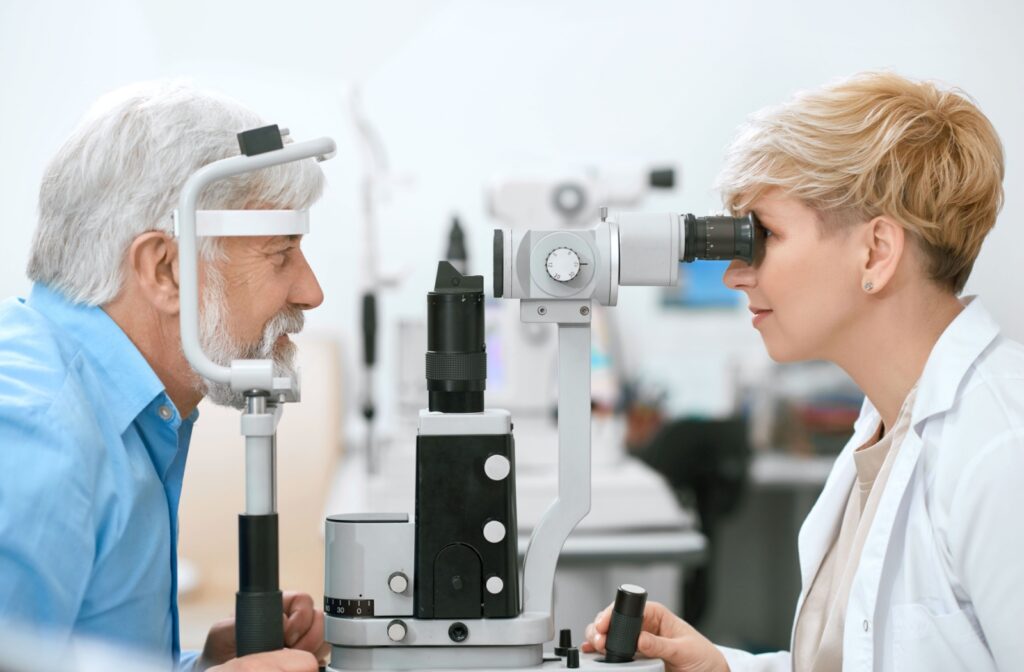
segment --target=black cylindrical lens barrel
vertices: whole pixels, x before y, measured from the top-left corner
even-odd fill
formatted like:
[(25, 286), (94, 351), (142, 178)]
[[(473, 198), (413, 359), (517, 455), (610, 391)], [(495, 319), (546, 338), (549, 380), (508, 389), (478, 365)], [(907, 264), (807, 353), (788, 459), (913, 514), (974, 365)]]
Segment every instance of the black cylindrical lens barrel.
[(450, 413), (482, 412), (484, 408), (484, 392), (486, 384), (486, 356), (485, 347), (483, 276), (462, 276), (449, 262), (440, 262), (434, 291), (427, 294), (428, 316), (426, 366), (429, 411)]
[(632, 661), (636, 653), (638, 639), (642, 628), (644, 610), (648, 594), (642, 587), (630, 584), (624, 584), (617, 589), (606, 641), (606, 662), (621, 663)]
[(723, 260), (740, 259), (749, 264), (758, 260), (763, 245), (764, 233), (755, 216), (752, 213), (744, 217), (716, 216), (697, 217), (691, 214), (683, 215), (685, 235), (683, 262), (691, 262), (697, 260)]

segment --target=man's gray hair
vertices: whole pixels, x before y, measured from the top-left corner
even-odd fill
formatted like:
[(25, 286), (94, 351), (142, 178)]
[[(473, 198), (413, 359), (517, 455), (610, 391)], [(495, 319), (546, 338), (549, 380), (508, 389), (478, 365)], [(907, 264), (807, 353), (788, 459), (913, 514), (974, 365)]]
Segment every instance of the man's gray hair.
[[(197, 89), (182, 81), (159, 81), (125, 87), (102, 97), (48, 165), (40, 187), (38, 224), (34, 236), (27, 272), (29, 279), (47, 285), (78, 304), (101, 305), (112, 301), (123, 287), (125, 254), (134, 239), (144, 232), (156, 230), (173, 234), (172, 214), (185, 180), (202, 165), (239, 154), (236, 133), (267, 124), (257, 115), (231, 99)], [(250, 207), (305, 209), (319, 198), (325, 178), (313, 159), (263, 169), (212, 184), (200, 195), (200, 209), (239, 209)], [(218, 257), (219, 247), (214, 238), (201, 238), (199, 250), (206, 261)]]

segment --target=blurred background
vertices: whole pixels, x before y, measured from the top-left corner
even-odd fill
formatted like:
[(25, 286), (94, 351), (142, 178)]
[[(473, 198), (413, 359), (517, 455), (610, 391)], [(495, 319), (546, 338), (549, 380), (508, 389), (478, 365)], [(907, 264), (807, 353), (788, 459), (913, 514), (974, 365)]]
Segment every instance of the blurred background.
[[(0, 262), (0, 296), (25, 295), (30, 287), (24, 275), (43, 167), (97, 96), (126, 83), (177, 76), (238, 99), (300, 140), (329, 134), (338, 142), (338, 156), (322, 165), (329, 187), (313, 211), (305, 251), (327, 296), (301, 338), (305, 401), (285, 413), (279, 446), (282, 528), (282, 583), (323, 597), (323, 515), (348, 510), (412, 510), (408, 455), (415, 436), (415, 409), (423, 406), (424, 295), (432, 286), (438, 260), (450, 256), (457, 217), (469, 273), (482, 274), (490, 292), (491, 229), (531, 222), (502, 220), (494, 205), (502, 187), (525, 182), (544, 205), (565, 184), (596, 200), (620, 179), (639, 186), (621, 198), (623, 208), (708, 214), (722, 207), (711, 186), (736, 127), (752, 112), (844, 75), (879, 68), (960, 87), (975, 99), (1001, 135), (1006, 151), (1006, 206), (982, 251), (966, 293), (979, 295), (1010, 337), (1024, 341), (1024, 312), (1020, 311), (1024, 136), (1023, 5), (1013, 0), (775, 2), (368, 0), (360, 2), (123, 1), (59, 2), (6, 0), (0, 7), (0, 188), (5, 206)], [(594, 349), (595, 507), (560, 564), (559, 595), (587, 596), (586, 609), (609, 602), (616, 582), (646, 580), (654, 599), (672, 604), (717, 641), (760, 649), (787, 647), (798, 584), (795, 536), (859, 410), (862, 397), (840, 371), (819, 363), (778, 367), (767, 358), (742, 297), (720, 288), (722, 266), (685, 267), (678, 291), (624, 287), (617, 306), (596, 317)], [(181, 507), (183, 645), (199, 647), (210, 622), (231, 612), (236, 573), (235, 515), (242, 507), (242, 449), (235, 412), (204, 406), (193, 444)], [(522, 538), (554, 492), (553, 353), (549, 334), (526, 332), (497, 304), (488, 307), (489, 403), (516, 413)], [(363, 364), (362, 296), (377, 296), (377, 357), (371, 374)], [(560, 614), (555, 627), (573, 627), (576, 639), (595, 609)], [(674, 168), (673, 188), (647, 188), (651, 170)], [(370, 433), (362, 409), (368, 399), (376, 410)]]

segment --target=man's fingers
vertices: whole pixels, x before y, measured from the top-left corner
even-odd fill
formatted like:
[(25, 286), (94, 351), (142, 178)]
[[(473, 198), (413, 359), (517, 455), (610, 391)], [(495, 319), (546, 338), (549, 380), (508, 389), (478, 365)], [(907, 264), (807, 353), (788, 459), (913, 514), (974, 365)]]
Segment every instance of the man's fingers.
[(325, 643), (324, 640), (324, 614), (318, 610), (312, 613), (311, 623), (301, 635), (297, 637), (293, 644), (289, 645), (292, 648), (308, 651), (318, 656)]
[(309, 594), (292, 591), (285, 591), (282, 596), (283, 612), (289, 615), (298, 610), (312, 611), (314, 608), (314, 603), (313, 599)]
[[(292, 600), (285, 603), (284, 640), (287, 647), (292, 648), (302, 648), (306, 650), (311, 650), (305, 647), (299, 646), (299, 642), (303, 640), (307, 634), (315, 625), (316, 620), (315, 616), (316, 612), (313, 606), (312, 600), (308, 595), (300, 594), (294, 596)], [(320, 636), (322, 640), (323, 631), (321, 619)], [(319, 647), (319, 642), (315, 645)]]
[(319, 649), (315, 654), (321, 666), (326, 666), (330, 658), (332, 650), (332, 645), (328, 642), (324, 641)]
[(306, 651), (285, 649), (274, 653), (281, 655), (280, 666), (281, 672), (318, 672), (319, 668), (319, 664), (315, 657), (312, 653)]

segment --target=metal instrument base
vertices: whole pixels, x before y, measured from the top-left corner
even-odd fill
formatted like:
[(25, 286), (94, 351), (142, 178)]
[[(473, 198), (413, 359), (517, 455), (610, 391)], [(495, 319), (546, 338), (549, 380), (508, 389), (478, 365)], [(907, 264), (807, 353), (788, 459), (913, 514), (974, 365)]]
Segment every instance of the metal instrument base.
[[(402, 672), (413, 670), (420, 672), (553, 672), (567, 669), (566, 659), (542, 654), (540, 645), (532, 646), (488, 647), (419, 647), (405, 646), (383, 647), (332, 647), (332, 658), (326, 672), (349, 672), (353, 670), (372, 670), (376, 672)], [(637, 659), (629, 663), (605, 663), (601, 654), (581, 654), (579, 669), (591, 672), (664, 672), (664, 663), (659, 659)]]

